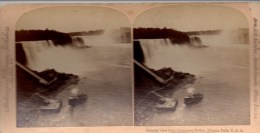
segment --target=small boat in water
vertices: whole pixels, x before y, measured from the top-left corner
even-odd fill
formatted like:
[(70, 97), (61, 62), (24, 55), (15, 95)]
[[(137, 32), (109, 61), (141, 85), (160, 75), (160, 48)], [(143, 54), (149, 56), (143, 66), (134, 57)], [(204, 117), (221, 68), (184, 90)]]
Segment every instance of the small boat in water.
[(194, 94), (186, 96), (184, 99), (184, 103), (187, 105), (189, 105), (197, 103), (203, 99), (203, 94), (199, 93), (194, 93)]
[(155, 106), (157, 110), (166, 111), (175, 111), (176, 108), (178, 104), (178, 100), (176, 99), (168, 98), (164, 98), (160, 100), (160, 102), (155, 105)]

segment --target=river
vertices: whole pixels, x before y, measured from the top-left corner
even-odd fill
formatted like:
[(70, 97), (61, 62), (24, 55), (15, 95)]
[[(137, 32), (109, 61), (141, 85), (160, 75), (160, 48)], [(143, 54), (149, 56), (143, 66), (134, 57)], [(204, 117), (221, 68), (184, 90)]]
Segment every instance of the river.
[[(246, 125), (250, 124), (250, 102), (249, 79), (249, 47), (245, 44), (229, 44), (225, 43), (221, 44), (215, 43), (208, 43), (209, 47), (201, 48), (193, 48), (185, 46), (159, 44), (164, 41), (155, 39), (153, 40), (141, 40), (142, 43), (153, 50), (150, 55), (145, 57), (146, 62), (144, 63), (149, 67), (155, 69), (159, 69), (163, 67), (170, 67), (174, 70), (183, 72), (187, 72), (195, 75), (197, 79), (192, 87), (196, 88), (195, 92), (199, 92), (204, 94), (204, 97), (202, 101), (191, 106), (187, 106), (184, 104), (183, 98), (188, 94), (187, 89), (182, 89), (178, 90), (172, 94), (172, 97), (178, 99), (179, 103), (176, 109), (176, 111), (170, 112), (159, 113), (155, 111), (147, 111), (147, 114), (143, 116), (142, 115), (136, 116), (135, 125), (164, 126), (186, 126), (209, 125)], [(144, 117), (143, 120), (138, 118)], [(173, 92), (169, 91), (170, 95)], [(148, 106), (144, 104), (143, 106)]]
[(18, 127), (62, 127), (85, 126), (128, 126), (132, 125), (132, 87), (131, 74), (132, 76), (131, 61), (132, 49), (131, 44), (113, 42), (112, 40), (104, 39), (104, 36), (100, 35), (101, 36), (88, 36), (84, 37), (86, 44), (92, 47), (81, 48), (83, 47), (76, 47), (72, 45), (64, 46), (55, 46), (50, 43), (45, 41), (27, 42), (23, 42), (23, 46), (26, 46), (25, 50), (28, 62), (27, 66), (32, 69), (38, 71), (42, 71), (46, 69), (54, 69), (58, 72), (70, 73), (79, 76), (79, 82), (76, 86), (79, 90), (79, 94), (85, 94), (89, 97), (86, 102), (74, 107), (68, 105), (68, 99), (71, 95), (71, 91), (72, 87), (68, 87), (57, 94), (55, 98), (62, 101), (62, 106), (59, 113), (44, 113), (39, 110), (39, 105), (35, 105), (32, 98), (25, 100), (18, 99), (17, 102), (18, 106), (17, 111), (17, 123)]

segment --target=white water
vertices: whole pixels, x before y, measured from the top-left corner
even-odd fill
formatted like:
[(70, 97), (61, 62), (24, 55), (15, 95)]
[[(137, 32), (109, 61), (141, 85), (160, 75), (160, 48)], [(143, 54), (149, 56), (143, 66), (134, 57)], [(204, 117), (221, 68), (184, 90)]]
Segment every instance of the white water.
[[(43, 71), (47, 69), (54, 69), (59, 72), (63, 72), (70, 73), (78, 75), (83, 75), (85, 72), (99, 70), (101, 66), (100, 65), (101, 61), (97, 58), (103, 58), (98, 55), (104, 55), (104, 59), (109, 57), (109, 48), (105, 55), (99, 52), (103, 50), (98, 50), (100, 46), (106, 49), (110, 47), (116, 46), (120, 47), (124, 47), (128, 44), (122, 44), (115, 41), (112, 34), (107, 31), (105, 34), (97, 36), (80, 36), (84, 41), (83, 47), (76, 47), (80, 44), (74, 44), (63, 46), (55, 46), (52, 41), (27, 41), (21, 42), (26, 54), (27, 62), (27, 67), (33, 70), (38, 71)], [(89, 48), (84, 48), (84, 46), (92, 46)], [(78, 43), (75, 40), (74, 43)]]
[[(219, 35), (204, 35), (198, 36), (201, 40), (203, 45), (210, 46), (208, 47), (200, 48), (196, 47), (192, 47), (188, 45), (180, 45), (176, 44), (172, 45), (169, 40), (161, 39), (141, 39), (140, 41), (141, 45), (144, 55), (145, 60), (144, 64), (148, 67), (156, 70), (160, 69), (164, 67), (170, 67), (177, 71), (187, 72), (195, 74), (200, 74), (207, 70), (216, 69), (211, 67), (212, 64), (219, 65), (217, 60), (220, 59), (225, 58), (225, 55), (219, 54), (222, 52), (218, 50), (227, 48), (228, 49), (232, 49), (232, 47), (244, 47), (240, 44), (234, 44), (230, 38), (230, 34), (228, 32), (224, 32)], [(206, 56), (215, 56), (211, 58), (203, 58)], [(242, 66), (246, 64), (241, 59)], [(216, 61), (212, 58), (217, 59)]]
[[(156, 70), (160, 69), (164, 67), (170, 67), (177, 71), (189, 72), (192, 73), (196, 74), (203, 70), (204, 68), (200, 66), (195, 65), (199, 63), (196, 62), (200, 62), (204, 63), (199, 59), (203, 56), (201, 53), (203, 51), (202, 47), (200, 50), (196, 48), (194, 48), (184, 45), (172, 45), (170, 44), (166, 45), (164, 40), (162, 39), (151, 39), (147, 40), (141, 40), (141, 46), (144, 53), (145, 61), (145, 65), (151, 68)], [(194, 58), (190, 58), (190, 56), (196, 57), (198, 58), (194, 60)], [(206, 62), (203, 66), (207, 66)], [(191, 64), (195, 64), (193, 65), (191, 67)]]
[(25, 51), (27, 59), (27, 67), (28, 67), (33, 70), (40, 71), (38, 72), (43, 71), (47, 69), (55, 69), (56, 71), (63, 72), (71, 73), (75, 74), (79, 74), (83, 72), (83, 70), (86, 70), (85, 66), (86, 67), (87, 67), (89, 71), (95, 69), (95, 67), (90, 65), (86, 66), (86, 64), (82, 62), (82, 61), (84, 57), (81, 53), (77, 52), (80, 49), (76, 49), (71, 46), (56, 46), (51, 42), (53, 41), (34, 41), (32, 42), (22, 42), (23, 47)]

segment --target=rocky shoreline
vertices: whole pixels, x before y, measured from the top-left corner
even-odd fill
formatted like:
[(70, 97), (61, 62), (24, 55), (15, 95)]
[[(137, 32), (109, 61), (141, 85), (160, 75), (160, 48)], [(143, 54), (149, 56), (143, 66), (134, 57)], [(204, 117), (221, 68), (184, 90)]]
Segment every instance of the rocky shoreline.
[(138, 84), (135, 84), (135, 124), (136, 126), (141, 125), (147, 121), (150, 120), (148, 119), (157, 113), (158, 113), (155, 108), (155, 104), (161, 99), (150, 92), (155, 91), (161, 95), (167, 97), (172, 97), (173, 93), (179, 89), (183, 89), (186, 85), (194, 83), (196, 79), (195, 75), (187, 73), (179, 72), (175, 71), (170, 68), (163, 68), (159, 70), (155, 71), (157, 70), (149, 69), (152, 71), (156, 74), (164, 79), (166, 79), (172, 76), (174, 78), (165, 84), (161, 84), (156, 81), (144, 72), (140, 72), (141, 70), (139, 68), (135, 67), (136, 71), (138, 69), (138, 74), (136, 73), (135, 77), (139, 76), (143, 79), (141, 79), (142, 83), (138, 82)]
[(73, 85), (76, 85), (79, 81), (79, 77), (76, 75), (58, 72), (57, 71), (53, 69), (49, 69), (41, 72), (33, 71), (33, 72), (49, 82), (50, 81), (54, 81), (47, 85), (41, 84), (39, 81), (26, 72), (21, 69), (22, 68), (17, 67), (17, 121), (17, 126), (20, 127), (25, 127), (33, 125), (35, 120), (36, 122), (38, 118), (39, 118), (42, 112), (40, 110), (40, 106), (44, 105), (45, 100), (40, 97), (34, 94), (40, 94), (47, 98), (60, 100), (57, 97), (58, 93), (67, 88)]

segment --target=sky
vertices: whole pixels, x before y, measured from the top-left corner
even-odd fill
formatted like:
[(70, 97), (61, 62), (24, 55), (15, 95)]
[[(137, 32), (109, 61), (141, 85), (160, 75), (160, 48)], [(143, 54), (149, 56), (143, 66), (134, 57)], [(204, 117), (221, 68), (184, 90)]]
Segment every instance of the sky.
[(219, 29), (227, 29), (244, 28), (248, 28), (248, 23), (246, 17), (241, 13), (235, 9), (229, 7), (208, 5), (179, 5), (175, 6), (156, 7), (152, 9), (147, 10), (140, 14), (135, 20), (134, 27), (155, 27), (161, 28), (165, 27), (169, 28), (173, 28), (177, 30), (184, 31), (210, 30)]
[(129, 22), (126, 16), (122, 13), (116, 10), (108, 8), (102, 7), (84, 6), (70, 7), (72, 6), (67, 7), (54, 7), (42, 8), (30, 11), (22, 15), (19, 19), (16, 25), (16, 30), (27, 29), (41, 29), (45, 30), (46, 28), (63, 32), (70, 32), (85, 31), (101, 29), (112, 29), (122, 27), (130, 26)]
[[(134, 22), (133, 27), (155, 27), (164, 28), (162, 27), (173, 28), (182, 31), (190, 31), (205, 30), (224, 29), (248, 28), (248, 23), (246, 18), (243, 14), (236, 10), (231, 8), (222, 6), (204, 5), (176, 5), (170, 6), (157, 7), (149, 9), (145, 11), (138, 15)], [(103, 7), (85, 6), (79, 7), (66, 6), (62, 7), (56, 7), (36, 9), (26, 13), (20, 17), (17, 23), (16, 28), (17, 30), (26, 29), (51, 29), (63, 32), (85, 31), (101, 29), (110, 29), (122, 27), (129, 27), (130, 23), (126, 16), (122, 13), (116, 10), (108, 8)]]

